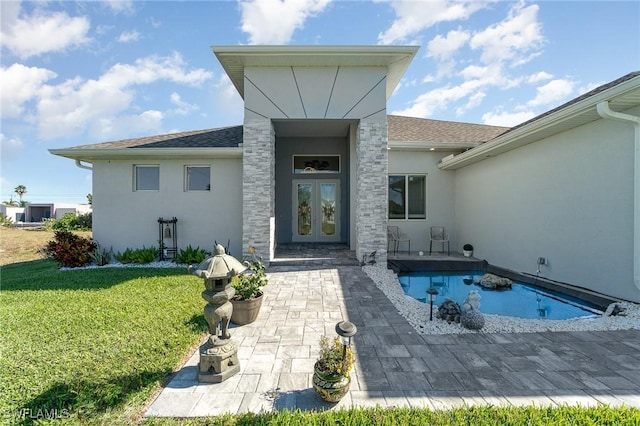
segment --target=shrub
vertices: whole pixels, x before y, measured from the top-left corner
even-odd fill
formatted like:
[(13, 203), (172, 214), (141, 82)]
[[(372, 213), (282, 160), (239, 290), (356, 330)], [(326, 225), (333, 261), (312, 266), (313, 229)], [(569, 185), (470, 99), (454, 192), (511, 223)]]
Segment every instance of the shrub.
[(194, 248), (190, 245), (184, 250), (180, 249), (173, 260), (177, 263), (188, 264), (198, 264), (202, 262), (209, 254), (207, 251), (198, 247)]
[(96, 246), (96, 250), (90, 255), (94, 263), (99, 266), (103, 266), (109, 264), (111, 261), (113, 254), (112, 247), (109, 250), (101, 248), (99, 244), (95, 242)]
[(13, 225), (12, 219), (2, 213), (0, 213), (0, 226), (8, 227), (12, 227)]
[(92, 213), (81, 214), (77, 215), (73, 213), (66, 213), (59, 219), (51, 219), (49, 224), (46, 225), (49, 226), (50, 225), (53, 230), (66, 230), (70, 231), (75, 230), (80, 230), (84, 231), (92, 229)]
[(259, 296), (261, 292), (261, 287), (267, 285), (268, 281), (266, 277), (265, 269), (262, 261), (258, 259), (254, 259), (253, 261), (247, 263), (252, 272), (247, 273), (243, 273), (232, 278), (232, 286), (236, 291), (234, 298), (241, 300), (248, 300)]
[(140, 249), (131, 249), (127, 248), (123, 253), (118, 252), (115, 256), (116, 260), (124, 264), (136, 263), (139, 264), (145, 264), (153, 262), (156, 258), (158, 254), (157, 248), (153, 247), (148, 248), (144, 247)]
[(59, 230), (54, 232), (54, 240), (48, 242), (42, 251), (44, 255), (56, 261), (65, 267), (79, 267), (84, 266), (92, 262), (92, 255), (97, 248), (96, 244), (89, 239), (77, 235), (67, 230)]

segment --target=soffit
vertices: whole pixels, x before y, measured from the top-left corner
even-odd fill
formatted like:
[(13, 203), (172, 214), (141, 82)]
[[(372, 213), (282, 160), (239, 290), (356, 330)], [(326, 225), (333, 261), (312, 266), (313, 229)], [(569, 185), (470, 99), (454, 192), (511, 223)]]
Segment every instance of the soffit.
[(212, 50), (218, 59), (242, 98), (244, 98), (244, 67), (387, 67), (387, 78), (386, 97), (390, 97), (419, 48), (418, 46), (212, 46)]

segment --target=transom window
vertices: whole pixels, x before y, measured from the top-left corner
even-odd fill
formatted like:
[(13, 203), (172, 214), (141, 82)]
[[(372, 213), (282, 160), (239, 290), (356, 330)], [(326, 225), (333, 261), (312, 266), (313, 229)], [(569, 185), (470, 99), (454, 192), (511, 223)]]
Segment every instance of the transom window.
[(426, 219), (426, 175), (389, 175), (388, 208), (388, 219)]
[(205, 166), (195, 165), (193, 166), (185, 166), (185, 191), (210, 191), (210, 166)]
[(134, 191), (159, 191), (159, 165), (134, 165)]
[(293, 174), (316, 173), (340, 173), (340, 156), (336, 155), (317, 155), (313, 156), (307, 155), (293, 155)]

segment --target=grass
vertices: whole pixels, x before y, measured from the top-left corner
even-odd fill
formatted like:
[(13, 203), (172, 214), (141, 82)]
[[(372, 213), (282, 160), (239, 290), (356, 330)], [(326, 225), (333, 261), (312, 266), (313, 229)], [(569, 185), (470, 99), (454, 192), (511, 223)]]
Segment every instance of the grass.
[[(387, 409), (373, 408), (318, 412), (287, 411), (262, 414), (225, 415), (215, 418), (178, 419), (141, 418), (147, 403), (205, 333), (206, 323), (202, 317), (201, 280), (181, 270), (140, 268), (59, 271), (56, 264), (38, 258), (37, 248), (53, 237), (51, 232), (0, 229), (0, 236), (4, 266), (0, 267), (0, 323), (3, 327), (0, 348), (0, 422), (31, 424), (30, 415), (56, 414), (62, 418), (47, 423), (60, 424), (231, 425), (587, 425), (640, 425), (640, 409), (599, 407), (521, 408), (473, 407), (443, 411), (403, 408)], [(8, 236), (13, 238), (34, 239), (10, 245)], [(6, 262), (5, 256), (9, 251), (14, 262)], [(28, 252), (20, 255), (18, 246)]]

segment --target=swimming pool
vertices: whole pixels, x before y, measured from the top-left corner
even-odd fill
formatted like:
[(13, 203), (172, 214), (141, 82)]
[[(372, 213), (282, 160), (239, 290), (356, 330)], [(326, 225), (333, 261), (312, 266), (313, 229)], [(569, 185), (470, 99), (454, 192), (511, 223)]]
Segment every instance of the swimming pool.
[(596, 307), (576, 298), (547, 290), (543, 290), (514, 281), (511, 290), (493, 290), (485, 289), (477, 284), (484, 272), (430, 272), (420, 271), (399, 274), (399, 280), (405, 294), (425, 303), (429, 303), (427, 289), (432, 286), (436, 288), (439, 293), (434, 300), (434, 305), (439, 306), (447, 297), (462, 305), (470, 290), (477, 290), (481, 296), (481, 305), (479, 310), (483, 313), (533, 319), (551, 319), (558, 320), (599, 315), (600, 311)]

